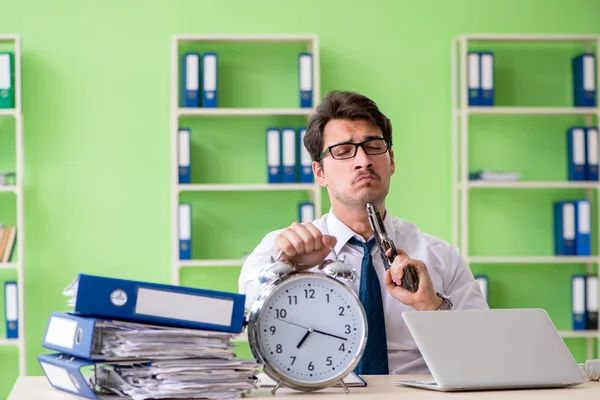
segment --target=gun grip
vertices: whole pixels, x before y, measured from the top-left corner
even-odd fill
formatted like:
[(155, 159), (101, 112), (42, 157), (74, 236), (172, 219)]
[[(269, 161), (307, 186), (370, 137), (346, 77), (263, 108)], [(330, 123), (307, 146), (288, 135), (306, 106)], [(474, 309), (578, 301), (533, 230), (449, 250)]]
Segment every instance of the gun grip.
[(418, 289), (419, 283), (418, 277), (416, 271), (414, 267), (409, 265), (405, 268), (403, 277), (401, 282), (401, 286), (405, 289), (415, 293)]

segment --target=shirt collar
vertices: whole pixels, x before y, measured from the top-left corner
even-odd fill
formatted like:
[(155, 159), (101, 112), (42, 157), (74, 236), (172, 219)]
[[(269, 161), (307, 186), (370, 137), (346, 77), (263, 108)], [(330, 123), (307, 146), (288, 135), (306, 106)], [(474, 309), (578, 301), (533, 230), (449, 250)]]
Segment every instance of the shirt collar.
[[(363, 241), (363, 238), (352, 230), (335, 216), (331, 208), (328, 213), (326, 222), (328, 234), (336, 237), (337, 241), (334, 247), (335, 253), (339, 254), (341, 250), (351, 237), (355, 236), (358, 240)], [(393, 222), (388, 210), (383, 221), (386, 230), (391, 239), (394, 240)], [(378, 246), (374, 246), (375, 250)]]

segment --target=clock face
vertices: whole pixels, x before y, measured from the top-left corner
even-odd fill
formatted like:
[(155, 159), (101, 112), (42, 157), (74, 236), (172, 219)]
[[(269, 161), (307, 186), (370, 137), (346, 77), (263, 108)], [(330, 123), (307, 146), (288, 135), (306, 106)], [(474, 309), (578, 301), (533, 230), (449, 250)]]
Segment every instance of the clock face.
[(332, 278), (315, 274), (297, 274), (291, 276), (275, 287), (264, 303), (256, 322), (256, 332), (264, 362), (279, 374), (289, 379), (302, 383), (316, 384), (335, 379), (355, 366), (364, 348), (366, 329), (366, 317), (358, 299), (351, 290)]

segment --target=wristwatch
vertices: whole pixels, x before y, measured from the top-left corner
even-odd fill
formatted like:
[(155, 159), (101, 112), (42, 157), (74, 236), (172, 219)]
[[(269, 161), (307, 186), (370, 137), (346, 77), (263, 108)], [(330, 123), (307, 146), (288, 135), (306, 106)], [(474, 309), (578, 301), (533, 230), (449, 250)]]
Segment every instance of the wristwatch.
[(451, 310), (453, 309), (453, 305), (449, 297), (441, 293), (437, 292), (436, 291), (437, 296), (438, 296), (443, 299), (443, 301), (439, 308), (436, 310)]

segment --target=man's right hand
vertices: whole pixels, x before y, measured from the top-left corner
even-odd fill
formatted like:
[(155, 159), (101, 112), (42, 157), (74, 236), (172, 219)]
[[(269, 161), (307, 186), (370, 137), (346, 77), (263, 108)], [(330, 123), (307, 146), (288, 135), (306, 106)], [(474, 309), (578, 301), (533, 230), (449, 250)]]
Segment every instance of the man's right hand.
[(311, 268), (317, 266), (322, 263), (335, 245), (337, 241), (335, 237), (330, 235), (324, 235), (310, 222), (302, 223), (294, 222), (292, 225), (282, 231), (275, 239), (275, 246), (278, 252), (282, 250), (281, 260), (290, 260), (298, 269)]

